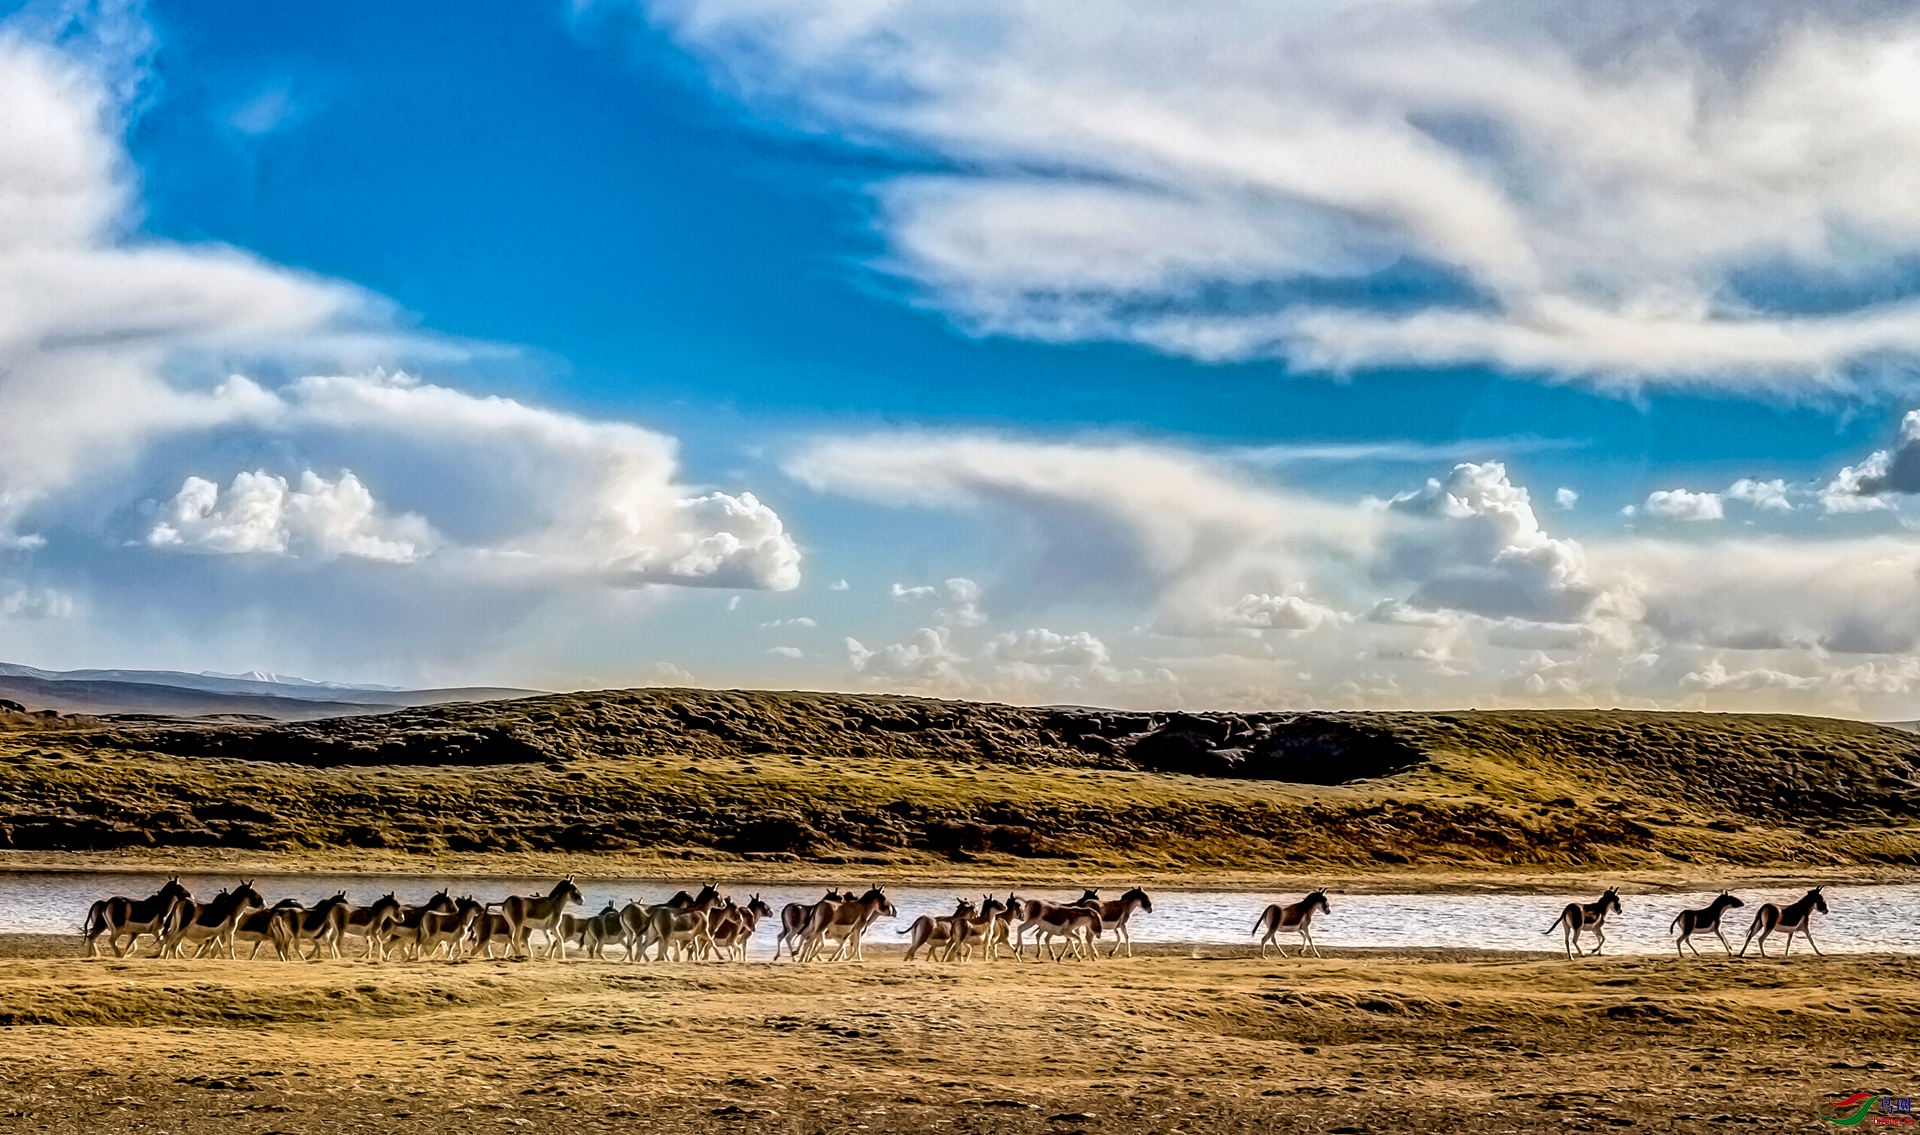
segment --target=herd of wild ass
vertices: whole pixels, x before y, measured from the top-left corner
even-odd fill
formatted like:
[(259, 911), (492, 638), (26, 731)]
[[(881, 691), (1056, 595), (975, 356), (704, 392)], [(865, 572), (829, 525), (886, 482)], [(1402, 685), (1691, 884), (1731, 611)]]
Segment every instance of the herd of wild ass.
[[(94, 902), (81, 928), (87, 957), (97, 956), (102, 938), (115, 957), (125, 957), (148, 935), (160, 957), (256, 956), (268, 946), (280, 960), (357, 956), (370, 959), (533, 958), (537, 932), (540, 955), (565, 961), (570, 948), (601, 961), (613, 947), (627, 960), (746, 960), (748, 944), (764, 921), (776, 928), (773, 960), (864, 959), (865, 937), (880, 919), (898, 916), (883, 888), (830, 890), (816, 903), (787, 903), (778, 916), (756, 893), (742, 906), (710, 884), (654, 904), (607, 905), (595, 915), (574, 912), (585, 900), (570, 874), (543, 894), (514, 895), (488, 903), (442, 891), (422, 905), (403, 904), (392, 892), (365, 907), (351, 903), (343, 891), (310, 906), (289, 898), (269, 906), (249, 879), (204, 901), (195, 900), (175, 875), (148, 899), (114, 897)], [(967, 960), (978, 950), (985, 959), (1038, 957), (1097, 959), (1102, 938), (1113, 937), (1107, 956), (1133, 955), (1129, 921), (1154, 909), (1147, 892), (1135, 886), (1113, 901), (1090, 889), (1068, 903), (1009, 895), (958, 900), (951, 915), (920, 915), (904, 931), (907, 959)], [(1788, 953), (1797, 935), (1819, 954), (1810, 932), (1811, 916), (1829, 910), (1818, 886), (1793, 904), (1760, 906), (1738, 956), (1757, 941), (1763, 957), (1769, 936), (1782, 933)], [(1253, 927), (1263, 958), (1282, 934), (1297, 936), (1302, 949), (1320, 957), (1312, 936), (1313, 917), (1330, 909), (1325, 891), (1314, 891), (1296, 903), (1267, 905)], [(1546, 933), (1562, 931), (1567, 956), (1601, 952), (1607, 918), (1622, 911), (1619, 893), (1611, 888), (1593, 903), (1568, 903)], [(1669, 927), (1677, 951), (1699, 953), (1692, 936), (1709, 933), (1736, 955), (1720, 928), (1725, 911), (1745, 904), (1724, 891), (1703, 909), (1681, 911)], [(1587, 930), (1595, 937), (1591, 952), (1580, 944)]]

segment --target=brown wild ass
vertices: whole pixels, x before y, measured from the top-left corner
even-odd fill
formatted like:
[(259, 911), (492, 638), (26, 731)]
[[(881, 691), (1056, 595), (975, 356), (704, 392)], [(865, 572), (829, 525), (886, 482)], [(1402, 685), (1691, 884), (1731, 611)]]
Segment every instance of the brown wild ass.
[(760, 920), (771, 919), (773, 912), (758, 894), (752, 894), (746, 907), (737, 907), (730, 904), (715, 916), (711, 930), (711, 937), (716, 951), (727, 960), (746, 960), (748, 944)]
[(570, 906), (583, 904), (583, 898), (570, 873), (555, 885), (547, 895), (515, 895), (487, 906), (499, 906), (509, 929), (509, 957), (516, 948), (525, 956), (531, 958), (530, 933), (536, 929), (548, 932), (551, 938), (546, 956), (564, 961), (564, 952), (556, 932), (560, 916)]
[(1590, 954), (1598, 956), (1605, 943), (1603, 925), (1609, 913), (1621, 913), (1621, 905), (1616, 888), (1609, 888), (1596, 902), (1584, 904), (1571, 903), (1566, 906), (1558, 919), (1542, 933), (1550, 934), (1556, 929), (1563, 929), (1567, 958), (1571, 959), (1575, 953), (1582, 930), (1589, 928), (1593, 930), (1597, 942)]
[[(191, 897), (176, 875), (169, 877), (153, 896), (139, 900), (116, 896), (95, 902), (88, 912), (82, 931), (87, 957), (98, 957), (98, 939), (104, 934), (115, 957), (121, 957), (135, 948), (142, 933), (154, 936), (157, 944), (161, 941), (165, 921), (175, 902)], [(124, 935), (130, 936), (124, 950), (119, 939)]]
[(1288, 956), (1274, 939), (1280, 932), (1300, 934), (1304, 948), (1311, 951), (1316, 958), (1321, 956), (1311, 937), (1310, 924), (1315, 911), (1330, 912), (1325, 891), (1316, 890), (1297, 903), (1285, 905), (1269, 904), (1251, 932), (1262, 935), (1260, 943), (1261, 957), (1265, 957), (1269, 945), (1283, 957)]
[(210, 903), (200, 904), (189, 898), (177, 899), (168, 916), (160, 956), (183, 957), (182, 945), (192, 942), (196, 947), (196, 956), (205, 955), (225, 944), (231, 959), (233, 955), (231, 936), (234, 925), (240, 916), (264, 906), (264, 902), (249, 880), (244, 880), (235, 891), (222, 890)]
[(1815, 887), (1800, 899), (1784, 907), (1771, 903), (1765, 904), (1759, 908), (1739, 955), (1743, 957), (1757, 934), (1761, 956), (1766, 957), (1765, 943), (1768, 936), (1777, 931), (1785, 932), (1786, 946), (1783, 957), (1789, 955), (1794, 934), (1798, 934), (1804, 937), (1817, 956), (1824, 956), (1812, 938), (1810, 931), (1811, 916), (1816, 911), (1824, 914), (1829, 912), (1821, 887)]
[(395, 893), (390, 892), (371, 905), (363, 907), (351, 906), (347, 909), (341, 929), (340, 940), (349, 935), (361, 936), (364, 942), (363, 958), (369, 960), (375, 958), (390, 922), (399, 916), (402, 906)]
[(1118, 900), (1100, 901), (1096, 890), (1088, 890), (1080, 900), (1081, 904), (1093, 906), (1099, 912), (1103, 926), (1116, 934), (1116, 944), (1108, 957), (1117, 956), (1124, 946), (1127, 956), (1133, 957), (1128, 922), (1135, 911), (1151, 914), (1153, 910), (1152, 902), (1144, 890), (1137, 886), (1125, 891)]
[(1698, 932), (1710, 932), (1721, 941), (1730, 957), (1734, 953), (1721, 931), (1722, 916), (1727, 909), (1744, 906), (1743, 901), (1724, 891), (1703, 908), (1684, 910), (1677, 915), (1669, 927), (1670, 934), (1679, 931), (1675, 942), (1677, 954), (1684, 958), (1685, 949), (1692, 949), (1696, 956), (1700, 956), (1698, 949), (1691, 942), (1691, 936)]
[(347, 916), (351, 908), (344, 892), (340, 892), (310, 908), (302, 907), (296, 904), (288, 908), (290, 913), (289, 926), (292, 937), (292, 948), (297, 957), (308, 958), (303, 943), (311, 941), (315, 945), (310, 960), (318, 960), (329, 952), (333, 958), (341, 957), (341, 940), (345, 931)]
[(856, 899), (816, 904), (803, 931), (803, 942), (800, 960), (809, 961), (816, 957), (826, 938), (838, 938), (838, 946), (828, 960), (833, 961), (849, 956), (855, 961), (864, 961), (863, 944), (864, 931), (880, 916), (894, 917), (898, 913), (880, 886), (875, 886)]
[(838, 903), (848, 896), (838, 890), (827, 890), (821, 902), (812, 904), (789, 903), (784, 906), (781, 915), (781, 928), (776, 940), (776, 949), (773, 961), (777, 961), (782, 947), (786, 946), (790, 955), (797, 959), (798, 951), (806, 925), (816, 909), (827, 903)]
[[(1067, 954), (1083, 960), (1090, 956), (1097, 960), (1097, 940), (1103, 931), (1100, 913), (1093, 905), (1098, 899), (1062, 905), (1029, 898), (1017, 916), (1021, 921), (1014, 934), (1016, 957), (1022, 957), (1022, 939), (1028, 930), (1035, 931), (1035, 951), (1045, 951), (1052, 960), (1059, 961)], [(1054, 952), (1051, 941), (1056, 936), (1064, 938), (1066, 943), (1062, 951)]]

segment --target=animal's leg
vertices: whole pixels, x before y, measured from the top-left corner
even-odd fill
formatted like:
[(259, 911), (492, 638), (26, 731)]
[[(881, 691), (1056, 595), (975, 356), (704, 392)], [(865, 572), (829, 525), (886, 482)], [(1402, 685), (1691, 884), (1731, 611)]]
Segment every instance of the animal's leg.
[(1596, 944), (1592, 952), (1593, 955), (1599, 955), (1604, 947), (1605, 939), (1603, 928), (1601, 925), (1596, 925), (1594, 929)]
[(1812, 939), (1810, 931), (1810, 921), (1809, 924), (1802, 929), (1801, 933), (1805, 938), (1810, 948), (1813, 948), (1817, 956), (1824, 956)]

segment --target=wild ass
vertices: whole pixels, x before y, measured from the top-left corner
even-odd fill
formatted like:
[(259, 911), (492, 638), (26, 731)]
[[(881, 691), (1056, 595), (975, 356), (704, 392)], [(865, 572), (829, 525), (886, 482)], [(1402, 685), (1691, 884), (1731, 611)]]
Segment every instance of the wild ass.
[(229, 935), (231, 951), (241, 944), (251, 945), (248, 961), (256, 959), (261, 945), (272, 944), (280, 961), (291, 961), (290, 947), (293, 941), (293, 929), (292, 918), (302, 909), (297, 899), (284, 899), (271, 908), (257, 909), (240, 914), (235, 920)]
[(1325, 891), (1316, 890), (1297, 903), (1285, 905), (1271, 904), (1267, 907), (1253, 929), (1253, 933), (1262, 935), (1260, 943), (1261, 957), (1265, 957), (1269, 945), (1283, 957), (1287, 957), (1283, 948), (1273, 939), (1282, 932), (1300, 934), (1304, 948), (1310, 950), (1316, 958), (1321, 956), (1311, 937), (1310, 924), (1315, 911), (1330, 912)]
[[(169, 877), (155, 894), (143, 900), (117, 896), (95, 902), (90, 908), (82, 929), (87, 958), (98, 956), (98, 939), (104, 934), (115, 957), (119, 958), (135, 948), (142, 933), (152, 935), (158, 944), (162, 938), (162, 927), (175, 902), (191, 897), (176, 875)], [(130, 936), (125, 949), (118, 942), (123, 935)]]
[(402, 906), (395, 893), (390, 892), (368, 907), (351, 906), (346, 910), (339, 939), (352, 935), (362, 937), (364, 943), (363, 958), (371, 961), (375, 957), (386, 934), (389, 923), (401, 914)]
[(944, 947), (952, 941), (955, 925), (969, 920), (975, 916), (977, 909), (970, 899), (957, 899), (953, 914), (945, 916), (923, 915), (917, 917), (908, 928), (896, 933), (909, 938), (905, 961), (915, 961), (920, 950), (926, 948), (929, 960), (933, 957), (936, 947)]
[(499, 906), (509, 929), (509, 957), (517, 947), (529, 959), (532, 955), (529, 943), (531, 930), (545, 930), (553, 937), (546, 954), (564, 961), (564, 952), (555, 930), (561, 914), (570, 906), (584, 904), (584, 899), (574, 882), (573, 876), (569, 874), (555, 885), (547, 895), (515, 895), (490, 906)]
[(624, 938), (620, 910), (610, 901), (602, 910), (595, 915), (584, 917), (567, 914), (562, 916), (559, 934), (563, 941), (563, 953), (567, 942), (576, 942), (591, 959), (604, 960), (603, 952), (607, 943)]
[(837, 937), (839, 945), (828, 960), (837, 960), (849, 956), (858, 961), (864, 961), (863, 938), (866, 929), (882, 915), (893, 918), (898, 913), (880, 886), (875, 886), (856, 899), (816, 904), (803, 931), (802, 960), (812, 960), (818, 953), (822, 943), (829, 937)]
[(1699, 952), (1690, 939), (1696, 932), (1710, 932), (1721, 941), (1730, 958), (1734, 953), (1721, 931), (1722, 916), (1727, 909), (1742, 907), (1744, 902), (1724, 891), (1703, 908), (1682, 910), (1669, 926), (1669, 934), (1679, 931), (1675, 941), (1677, 955), (1684, 957), (1685, 949), (1691, 949), (1698, 958)]
[[(1097, 940), (1104, 929), (1099, 910), (1093, 904), (1098, 899), (1063, 905), (1049, 903), (1042, 900), (1026, 900), (1020, 916), (1022, 920), (1014, 934), (1016, 957), (1021, 956), (1021, 944), (1025, 933), (1030, 929), (1036, 933), (1035, 947), (1037, 951), (1044, 950), (1052, 960), (1058, 961), (1068, 955), (1083, 959), (1090, 956), (1097, 960)], [(1051, 941), (1055, 936), (1064, 937), (1066, 944), (1062, 951), (1055, 953)]]
[(1009, 917), (1016, 922), (1012, 937), (1015, 960), (1024, 960), (1025, 936), (1029, 930), (1035, 931), (1035, 949), (1042, 949), (1040, 942), (1043, 937), (1050, 940), (1054, 933), (1069, 920), (1066, 911), (1091, 912), (1098, 916), (1097, 906), (1099, 902), (1096, 891), (1088, 891), (1073, 904), (1061, 904), (1039, 899), (1029, 899), (1010, 903)]
[(1568, 903), (1558, 919), (1542, 933), (1550, 934), (1556, 929), (1563, 929), (1567, 958), (1573, 958), (1583, 929), (1590, 928), (1594, 931), (1596, 945), (1590, 954), (1598, 956), (1605, 943), (1603, 925), (1609, 913), (1621, 913), (1621, 905), (1616, 888), (1609, 888), (1596, 902), (1584, 904)]
[(776, 948), (773, 960), (777, 961), (783, 946), (788, 949), (789, 955), (797, 959), (799, 947), (803, 938), (803, 932), (814, 911), (823, 904), (843, 901), (846, 896), (842, 891), (829, 889), (820, 902), (811, 904), (789, 903), (784, 906), (781, 913), (781, 928), (776, 940)]
[(663, 903), (649, 906), (632, 903), (622, 912), (621, 919), (628, 946), (628, 960), (639, 958), (645, 961), (647, 948), (657, 940), (660, 944), (657, 960), (667, 960), (670, 950), (689, 941), (701, 949), (707, 948), (707, 915), (725, 903), (715, 883), (706, 883), (697, 894), (680, 891)]
[(339, 892), (310, 908), (295, 908), (291, 923), (294, 951), (298, 956), (307, 957), (303, 943), (311, 941), (315, 946), (310, 960), (319, 960), (325, 952), (336, 958), (341, 957), (341, 940), (344, 935), (350, 905), (344, 892)]
[(1767, 937), (1777, 930), (1786, 934), (1786, 946), (1782, 956), (1789, 955), (1794, 934), (1802, 935), (1818, 957), (1823, 955), (1810, 935), (1810, 916), (1816, 911), (1824, 914), (1829, 912), (1821, 887), (1815, 887), (1800, 899), (1784, 907), (1770, 903), (1762, 905), (1757, 912), (1739, 956), (1743, 956), (1757, 933), (1761, 956), (1766, 957), (1765, 944)]
[(746, 907), (727, 906), (715, 917), (711, 929), (711, 937), (716, 951), (728, 960), (746, 960), (747, 947), (761, 919), (771, 919), (773, 911), (757, 894), (752, 894)]
[(235, 891), (222, 890), (210, 903), (200, 904), (189, 898), (177, 899), (168, 915), (160, 956), (183, 957), (182, 946), (187, 943), (194, 943), (197, 957), (226, 943), (230, 959), (233, 955), (231, 936), (234, 925), (240, 916), (263, 906), (265, 902), (247, 879)]
[(396, 949), (401, 949), (403, 958), (408, 956), (408, 948), (419, 941), (421, 927), (430, 915), (453, 915), (457, 908), (448, 890), (444, 889), (432, 896), (426, 904), (419, 906), (405, 905), (386, 921), (378, 934), (380, 939), (379, 954), (381, 961), (389, 958)]
[(1098, 909), (1104, 927), (1114, 931), (1117, 941), (1109, 957), (1117, 956), (1124, 946), (1128, 957), (1133, 957), (1128, 923), (1134, 912), (1152, 913), (1153, 907), (1150, 899), (1144, 890), (1136, 886), (1124, 892), (1118, 900), (1100, 901), (1096, 891), (1088, 890), (1080, 902)]
[(945, 961), (970, 960), (974, 942), (981, 941), (988, 943), (990, 961), (992, 958), (992, 936), (996, 929), (1004, 930), (1008, 908), (1006, 903), (986, 894), (976, 914), (968, 918), (950, 920), (949, 941), (944, 956)]
[(396, 930), (396, 937), (405, 938), (405, 955), (417, 961), (437, 957), (444, 947), (448, 960), (456, 960), (461, 943), (465, 940), (471, 927), (485, 912), (483, 904), (469, 895), (453, 901), (451, 910), (426, 910), (419, 918), (410, 936)]

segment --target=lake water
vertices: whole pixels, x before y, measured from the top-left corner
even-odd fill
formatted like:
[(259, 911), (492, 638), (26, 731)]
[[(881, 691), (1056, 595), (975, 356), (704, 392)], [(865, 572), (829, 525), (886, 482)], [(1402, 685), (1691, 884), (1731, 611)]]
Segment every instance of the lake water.
[[(1314, 918), (1314, 940), (1324, 947), (1449, 947), (1506, 950), (1559, 950), (1560, 936), (1543, 934), (1567, 901), (1592, 901), (1593, 894), (1336, 894), (1329, 911)], [(165, 878), (159, 873), (0, 872), (0, 933), (75, 933), (92, 901), (109, 895), (150, 896)], [(1136, 942), (1250, 945), (1254, 923), (1268, 902), (1298, 900), (1300, 892), (1267, 894), (1210, 890), (1152, 890), (1153, 914), (1136, 914), (1129, 927)], [(1829, 915), (1814, 917), (1815, 937), (1824, 951), (1920, 951), (1920, 885), (1828, 886)], [(355, 902), (369, 902), (391, 890), (406, 902), (423, 902), (441, 888), (487, 900), (546, 889), (547, 883), (513, 876), (260, 876), (255, 883), (269, 903), (288, 896), (312, 902), (344, 889)], [(1623, 896), (1623, 912), (1608, 921), (1608, 953), (1657, 953), (1672, 949), (1667, 927), (1679, 910), (1706, 906), (1712, 893), (1667, 893)], [(900, 915), (868, 940), (887, 940), (921, 914), (949, 914), (960, 894), (979, 900), (980, 891), (922, 885), (887, 888)], [(697, 881), (678, 882), (581, 879), (587, 914), (608, 903), (659, 902), (680, 888), (697, 889)], [(1755, 911), (1762, 902), (1790, 903), (1804, 891), (1778, 888), (1742, 891), (1747, 907), (1728, 912), (1723, 929), (1737, 950)], [(819, 900), (822, 887), (726, 884), (722, 891), (742, 903), (757, 892), (777, 913), (786, 902)], [(232, 875), (182, 875), (182, 881), (196, 897), (206, 898), (234, 882)], [(1020, 895), (1070, 901), (1079, 896), (1075, 889), (1021, 889)], [(773, 932), (763, 927), (755, 939), (753, 954), (768, 956)], [(1720, 947), (1710, 938), (1695, 940), (1703, 952)], [(1279, 939), (1291, 952), (1297, 936)], [(1117, 898), (1120, 890), (1109, 888), (1102, 897)]]

